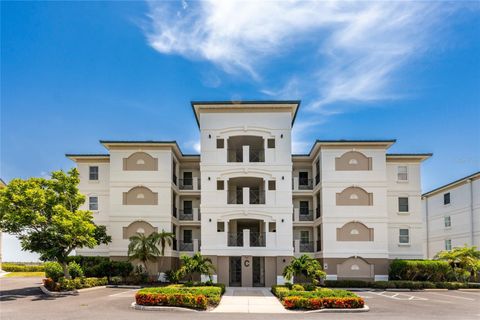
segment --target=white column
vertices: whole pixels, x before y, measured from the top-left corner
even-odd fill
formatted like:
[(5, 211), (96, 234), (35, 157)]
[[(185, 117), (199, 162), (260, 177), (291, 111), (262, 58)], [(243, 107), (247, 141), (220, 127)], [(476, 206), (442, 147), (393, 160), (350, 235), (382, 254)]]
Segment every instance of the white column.
[(199, 240), (197, 239), (193, 239), (193, 251), (194, 253), (199, 252), (200, 248), (199, 247)]
[(193, 190), (198, 190), (198, 177), (194, 177), (192, 178)]
[(293, 190), (299, 190), (299, 181), (298, 177), (293, 177)]
[(243, 229), (243, 247), (250, 247), (250, 230), (248, 229)]
[(250, 198), (249, 200), (250, 193), (249, 195), (250, 188), (248, 187), (244, 187), (242, 191), (243, 191), (243, 205), (247, 205), (250, 204)]
[(243, 158), (243, 162), (245, 163), (249, 163), (249, 147), (248, 145), (244, 145), (243, 147), (242, 145)]
[(193, 213), (193, 221), (199, 221), (199, 208), (194, 208), (192, 209)]
[(300, 253), (300, 241), (299, 239), (295, 239), (294, 242), (294, 253)]
[(298, 221), (296, 222), (300, 221), (299, 218), (299, 208), (295, 208), (293, 209), (294, 211), (294, 221)]

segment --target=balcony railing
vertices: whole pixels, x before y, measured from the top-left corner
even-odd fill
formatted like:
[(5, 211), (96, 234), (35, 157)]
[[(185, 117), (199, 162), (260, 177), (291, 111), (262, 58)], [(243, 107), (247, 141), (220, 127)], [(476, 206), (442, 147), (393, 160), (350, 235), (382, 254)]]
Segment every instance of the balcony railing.
[(179, 251), (193, 252), (194, 251), (194, 247), (193, 242), (186, 242), (182, 240), (179, 240)]
[(322, 251), (322, 244), (321, 240), (317, 240), (317, 244), (316, 251), (318, 252)]
[(317, 219), (321, 217), (321, 211), (319, 207), (317, 207), (316, 210), (316, 217)]
[(228, 233), (228, 246), (238, 247), (242, 247), (243, 245), (243, 232), (236, 232), (234, 233)]
[[(201, 184), (200, 179), (186, 178), (188, 179), (179, 179), (179, 189), (184, 190), (198, 190), (202, 189), (200, 187)], [(197, 185), (195, 189), (195, 186), (195, 180), (197, 180)]]
[(313, 210), (311, 210), (307, 208), (300, 208), (299, 213), (299, 221), (313, 221)]
[(243, 162), (243, 149), (228, 149), (227, 152), (227, 162)]
[(179, 220), (192, 221), (193, 221), (193, 209), (189, 208), (191, 209), (186, 209), (180, 210), (179, 215)]
[(299, 248), (300, 252), (314, 252), (314, 242), (312, 241), (304, 242), (300, 241), (300, 243)]
[(250, 197), (249, 202), (251, 204), (265, 204), (265, 192), (261, 190), (251, 190), (250, 188), (250, 194), (249, 192)]
[(250, 232), (250, 247), (265, 247), (266, 245), (266, 243), (265, 232)]
[(299, 178), (299, 184), (298, 186), (299, 190), (312, 190), (313, 188), (313, 179)]
[(242, 189), (239, 189), (235, 190), (228, 190), (228, 196), (227, 203), (230, 204), (243, 204), (243, 191)]
[(249, 154), (249, 161), (252, 162), (265, 162), (265, 153), (264, 149), (250, 149)]

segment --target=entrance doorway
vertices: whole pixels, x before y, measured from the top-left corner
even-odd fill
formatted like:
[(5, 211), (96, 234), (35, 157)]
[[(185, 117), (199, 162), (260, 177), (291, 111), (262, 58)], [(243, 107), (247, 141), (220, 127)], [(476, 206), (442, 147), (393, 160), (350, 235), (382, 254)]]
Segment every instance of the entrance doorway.
[(229, 257), (229, 286), (236, 287), (241, 287), (242, 285), (242, 270), (241, 257)]
[(252, 274), (253, 286), (256, 287), (264, 287), (265, 285), (265, 258), (263, 257), (253, 257), (252, 266)]

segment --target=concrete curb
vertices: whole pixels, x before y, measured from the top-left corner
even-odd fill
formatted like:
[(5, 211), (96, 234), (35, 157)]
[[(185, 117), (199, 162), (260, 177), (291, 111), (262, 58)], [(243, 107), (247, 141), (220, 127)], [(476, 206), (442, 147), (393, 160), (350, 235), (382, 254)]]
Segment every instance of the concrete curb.
[(75, 290), (80, 293), (81, 292), (91, 291), (94, 290), (99, 289), (106, 288), (106, 286), (94, 286), (96, 287), (84, 288)]
[(433, 289), (424, 289), (421, 291), (430, 292), (437, 292), (437, 291), (439, 292), (448, 291), (448, 289), (444, 288), (437, 288)]
[(78, 290), (72, 291), (54, 292), (49, 290), (43, 285), (41, 285), (40, 288), (42, 292), (48, 296), (53, 297), (63, 296), (74, 295), (78, 295)]
[(419, 291), (423, 291), (420, 289), (416, 289), (400, 288), (386, 288), (385, 291), (394, 292), (402, 292)]
[(5, 276), (6, 275), (10, 273), (11, 272), (1, 272), (0, 274), (0, 278)]
[(468, 291), (466, 292), (470, 291), (475, 292), (480, 292), (480, 288), (464, 288), (462, 289), (456, 289), (459, 291)]
[(139, 289), (143, 288), (143, 286), (131, 285), (106, 285), (106, 288), (114, 288), (131, 289)]
[(150, 311), (171, 312), (192, 312), (196, 313), (198, 312), (202, 312), (202, 311), (186, 308), (180, 307), (160, 306), (145, 306), (136, 304), (136, 302), (132, 302), (131, 307), (132, 308), (136, 310), (146, 311)]
[(296, 313), (357, 313), (366, 312), (370, 311), (370, 308), (366, 305), (365, 304), (363, 308), (350, 308), (338, 309), (328, 308), (316, 310), (306, 311), (299, 311)]

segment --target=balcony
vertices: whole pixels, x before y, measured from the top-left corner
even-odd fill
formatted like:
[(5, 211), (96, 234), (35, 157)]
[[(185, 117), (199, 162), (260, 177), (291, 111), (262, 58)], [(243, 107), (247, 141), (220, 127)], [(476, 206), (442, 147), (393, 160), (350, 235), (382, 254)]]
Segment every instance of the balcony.
[(194, 177), (193, 178), (183, 179), (179, 179), (179, 183), (178, 185), (180, 190), (190, 190), (194, 191), (202, 189), (201, 188), (201, 182), (200, 178)]
[(260, 162), (265, 162), (264, 138), (257, 136), (235, 136), (228, 138), (227, 145), (228, 143), (227, 154), (227, 162), (249, 162), (253, 163)]
[(172, 209), (172, 216), (176, 218), (177, 218), (177, 209), (178, 208), (174, 207)]
[(266, 245), (266, 243), (265, 232), (250, 232), (250, 246), (253, 247), (265, 247)]
[(320, 175), (317, 173), (315, 177), (315, 185), (318, 185), (320, 181)]
[(239, 190), (228, 190), (227, 193), (228, 198), (227, 199), (227, 204), (243, 204), (243, 190), (241, 189)]
[(314, 242), (312, 241), (304, 241), (300, 239), (295, 239), (293, 242), (294, 250), (295, 252), (306, 253), (314, 252)]
[(317, 240), (316, 243), (316, 252), (318, 252), (322, 251), (322, 244), (321, 240)]
[(201, 221), (200, 210), (199, 208), (185, 208), (180, 210), (179, 211), (179, 220), (184, 221)]
[(312, 210), (308, 208), (294, 208), (293, 217), (293, 221), (311, 221), (315, 220), (313, 219), (314, 215), (313, 214), (313, 210)]
[(173, 243), (178, 242), (178, 251), (183, 252), (199, 252), (200, 250), (200, 240), (198, 239), (193, 239), (190, 241), (186, 241), (182, 240), (174, 241), (175, 242)]
[(313, 179), (308, 179), (296, 177), (294, 177), (292, 183), (292, 190), (297, 191), (304, 191), (313, 190)]
[(250, 189), (249, 192), (249, 204), (265, 204), (265, 192), (262, 190), (254, 190)]
[(317, 207), (316, 210), (316, 219), (320, 218), (321, 216), (321, 211), (319, 207)]
[(250, 177), (236, 177), (228, 180), (227, 197), (227, 204), (248, 204), (252, 205), (265, 204), (265, 191), (262, 189), (265, 187), (265, 183), (262, 178)]
[(177, 177), (174, 173), (172, 176), (172, 180), (175, 185), (177, 185)]

